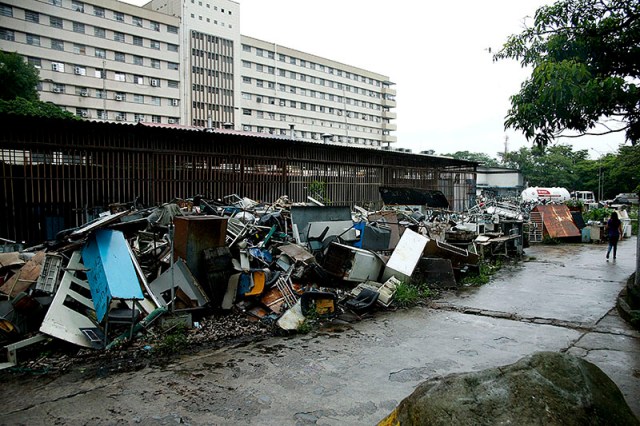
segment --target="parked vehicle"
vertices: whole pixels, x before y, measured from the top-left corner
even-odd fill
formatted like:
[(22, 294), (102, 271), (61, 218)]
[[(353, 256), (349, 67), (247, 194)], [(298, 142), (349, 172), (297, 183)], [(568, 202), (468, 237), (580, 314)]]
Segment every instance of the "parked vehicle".
[(594, 193), (591, 191), (574, 191), (572, 192), (571, 193), (571, 199), (582, 202), (583, 204), (587, 205), (592, 204), (596, 204), (597, 202)]

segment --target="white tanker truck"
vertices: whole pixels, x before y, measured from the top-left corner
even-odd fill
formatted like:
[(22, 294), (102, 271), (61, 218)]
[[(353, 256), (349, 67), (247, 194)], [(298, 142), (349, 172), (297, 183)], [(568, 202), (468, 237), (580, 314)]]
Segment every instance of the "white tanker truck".
[(563, 202), (571, 198), (569, 191), (567, 189), (560, 187), (530, 187), (522, 191), (521, 195), (522, 201), (555, 202)]

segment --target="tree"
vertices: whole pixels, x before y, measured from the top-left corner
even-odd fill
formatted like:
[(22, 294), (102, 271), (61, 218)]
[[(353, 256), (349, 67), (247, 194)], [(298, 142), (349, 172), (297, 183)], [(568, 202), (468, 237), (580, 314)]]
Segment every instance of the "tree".
[(35, 116), (52, 118), (71, 119), (81, 119), (70, 112), (65, 110), (54, 104), (40, 101), (39, 100), (31, 101), (19, 97), (10, 101), (0, 100), (0, 113), (4, 113)]
[(484, 153), (474, 153), (467, 151), (458, 151), (451, 154), (442, 154), (445, 156), (451, 157), (455, 159), (462, 160), (474, 161), (479, 163), (485, 166), (492, 167), (496, 167), (500, 165), (497, 160)]
[[(520, 60), (522, 67), (532, 66), (532, 74), (522, 85), (519, 92), (511, 97), (511, 106), (505, 120), (505, 127), (522, 131), (528, 139), (543, 147), (567, 130), (578, 132), (578, 136), (586, 134), (602, 134), (624, 131), (627, 139), (634, 145), (640, 138), (640, 90), (636, 83), (640, 77), (640, 2), (628, 0), (560, 0), (552, 5), (539, 8), (534, 15), (533, 25), (519, 34), (510, 36), (500, 51), (494, 56), (494, 60), (511, 59)], [(608, 129), (601, 132), (592, 130), (599, 124)], [(608, 126), (608, 121), (616, 122), (616, 128)]]
[(36, 87), (39, 80), (39, 71), (33, 66), (25, 62), (22, 56), (14, 53), (0, 51), (0, 99), (9, 101), (19, 97), (23, 98), (29, 101), (37, 101), (39, 98)]

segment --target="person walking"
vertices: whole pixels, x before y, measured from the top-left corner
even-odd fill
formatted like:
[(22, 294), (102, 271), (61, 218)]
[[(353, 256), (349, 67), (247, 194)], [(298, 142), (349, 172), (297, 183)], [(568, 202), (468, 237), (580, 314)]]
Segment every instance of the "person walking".
[(616, 259), (617, 251), (617, 244), (622, 233), (622, 222), (619, 220), (617, 212), (613, 211), (611, 216), (607, 223), (607, 233), (609, 242), (606, 257), (608, 261), (611, 252), (613, 248), (613, 259)]

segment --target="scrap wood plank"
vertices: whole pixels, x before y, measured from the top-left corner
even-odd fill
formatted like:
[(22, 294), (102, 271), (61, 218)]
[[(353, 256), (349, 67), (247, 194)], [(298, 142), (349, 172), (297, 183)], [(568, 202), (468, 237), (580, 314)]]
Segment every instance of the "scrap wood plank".
[(12, 298), (18, 294), (25, 291), (35, 283), (40, 275), (42, 265), (46, 254), (42, 251), (35, 253), (35, 256), (25, 263), (16, 274), (15, 274), (0, 288), (0, 292), (5, 294)]

